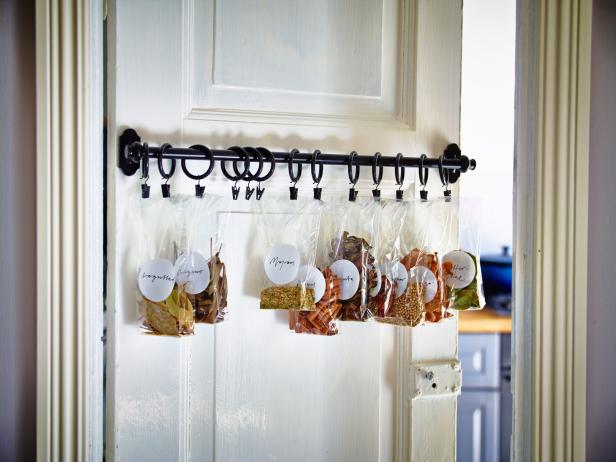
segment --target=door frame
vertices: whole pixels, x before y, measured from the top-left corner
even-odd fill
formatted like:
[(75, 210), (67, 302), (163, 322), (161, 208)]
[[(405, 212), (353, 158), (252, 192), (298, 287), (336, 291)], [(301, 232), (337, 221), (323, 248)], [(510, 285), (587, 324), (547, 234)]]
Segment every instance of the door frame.
[(516, 129), (514, 224), (514, 300), (512, 361), (514, 414), (512, 454), (514, 460), (585, 460), (587, 282), (588, 196), (590, 88), (591, 0), (517, 0)]
[[(586, 268), (588, 181), (588, 142), (591, 14), (591, 0), (543, 1), (518, 0), (516, 120), (515, 299), (517, 309), (514, 315), (514, 430), (512, 450), (515, 460), (581, 460), (585, 454)], [(37, 65), (37, 328), (37, 451), (39, 460), (101, 460), (104, 440), (102, 395), (103, 391), (103, 206), (100, 193), (103, 189), (103, 39), (104, 1), (98, 0), (61, 4), (56, 0), (38, 0), (36, 17)], [(568, 115), (556, 121), (548, 117), (558, 111)], [(551, 368), (540, 367), (548, 359), (553, 362)], [(560, 293), (555, 290), (565, 285), (568, 289)], [(558, 94), (544, 90), (558, 87)]]
[(36, 57), (37, 127), (36, 134), (37, 156), (37, 366), (37, 460), (102, 461), (104, 426), (103, 420), (104, 264), (103, 246), (104, 240), (103, 215), (104, 174), (103, 127), (103, 42), (104, 0), (65, 2), (57, 0), (37, 0), (36, 5)]

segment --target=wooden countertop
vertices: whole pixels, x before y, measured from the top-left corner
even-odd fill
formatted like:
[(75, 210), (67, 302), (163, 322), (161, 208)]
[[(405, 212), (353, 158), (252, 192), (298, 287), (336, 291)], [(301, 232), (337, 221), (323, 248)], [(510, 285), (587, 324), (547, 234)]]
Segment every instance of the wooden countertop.
[(512, 327), (512, 320), (510, 315), (502, 315), (487, 307), (482, 310), (474, 311), (460, 311), (458, 316), (459, 326), (459, 333), (511, 333)]

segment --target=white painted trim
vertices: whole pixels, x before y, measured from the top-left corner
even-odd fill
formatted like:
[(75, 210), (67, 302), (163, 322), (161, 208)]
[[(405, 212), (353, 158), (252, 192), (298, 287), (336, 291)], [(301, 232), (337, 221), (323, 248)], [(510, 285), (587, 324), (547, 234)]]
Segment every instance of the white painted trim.
[(53, 0), (38, 0), (36, 13), (37, 77), (37, 314), (38, 347), (37, 356), (37, 460), (93, 461), (102, 459), (103, 425), (102, 401), (103, 397), (103, 161), (102, 131), (103, 123), (103, 85), (102, 48), (103, 0), (70, 3)]
[[(383, 0), (382, 39), (383, 64), (381, 71), (382, 90), (380, 95), (370, 96), (310, 92), (222, 85), (214, 83), (213, 70), (215, 18), (215, 2), (202, 2), (196, 5), (194, 0), (183, 0), (182, 30), (185, 44), (182, 69), (187, 70), (183, 76), (186, 86), (187, 94), (183, 96), (185, 119), (196, 120), (337, 127), (359, 126), (380, 127), (384, 129), (415, 130), (416, 108), (417, 42), (424, 38), (418, 37), (416, 20), (418, 8), (417, 0)], [(275, 106), (286, 107), (289, 97), (294, 98), (301, 111), (267, 110), (261, 109), (265, 101), (276, 101)], [(345, 108), (345, 111), (323, 112), (323, 97), (332, 102), (331, 106)], [(395, 41), (397, 46), (396, 53), (386, 54)], [(256, 97), (259, 101), (254, 108), (246, 107)], [(195, 57), (209, 56), (202, 65)], [(234, 101), (242, 101), (242, 108), (235, 107)], [(391, 23), (398, 21), (397, 27), (392, 29)], [(205, 35), (196, 37), (196, 33), (205, 31)]]
[(514, 460), (585, 460), (586, 343), (586, 311), (587, 227), (589, 136), (591, 0), (543, 0), (538, 2), (518, 0), (518, 48), (516, 105), (515, 230), (514, 334), (513, 357), (514, 429), (512, 449)]

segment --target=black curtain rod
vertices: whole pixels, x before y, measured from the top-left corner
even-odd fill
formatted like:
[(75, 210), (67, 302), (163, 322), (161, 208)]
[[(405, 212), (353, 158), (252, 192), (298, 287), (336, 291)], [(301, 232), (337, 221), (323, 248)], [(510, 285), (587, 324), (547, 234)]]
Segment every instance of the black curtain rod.
[[(447, 146), (440, 158), (423, 157), (423, 163), (421, 157), (391, 156), (380, 155), (378, 159), (378, 165), (385, 167), (395, 167), (397, 159), (399, 167), (412, 167), (419, 168), (422, 164), (426, 168), (439, 168), (448, 170), (449, 183), (455, 183), (460, 174), (476, 168), (476, 161), (462, 154), (458, 145), (452, 143)], [(161, 147), (150, 146), (145, 143), (141, 143), (141, 139), (135, 130), (129, 128), (124, 131), (120, 137), (119, 142), (118, 165), (126, 175), (133, 175), (139, 168), (147, 145), (147, 155), (154, 161), (160, 157)], [(162, 155), (162, 159), (191, 160), (208, 160), (200, 149), (166, 146)], [(294, 164), (311, 164), (313, 157), (313, 153), (291, 152), (272, 152), (275, 162), (288, 164), (291, 157)], [(330, 165), (348, 165), (350, 161), (350, 154), (319, 153), (315, 164)], [(228, 149), (211, 149), (210, 152), (216, 161), (247, 161), (238, 152)], [(353, 165), (370, 166), (374, 165), (374, 155), (355, 155), (352, 160)], [(258, 162), (257, 158), (250, 157), (249, 162)], [(267, 165), (268, 159), (264, 158), (263, 162)]]

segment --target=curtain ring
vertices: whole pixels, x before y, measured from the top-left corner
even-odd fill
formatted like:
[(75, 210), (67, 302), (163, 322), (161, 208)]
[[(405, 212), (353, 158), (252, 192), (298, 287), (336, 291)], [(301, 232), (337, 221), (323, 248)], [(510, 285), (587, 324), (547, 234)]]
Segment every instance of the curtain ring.
[(405, 168), (401, 167), (400, 163), (403, 158), (403, 157), (402, 153), (398, 153), (396, 156), (395, 161), (395, 171), (394, 169), (396, 184), (397, 185), (401, 188), (403, 184), (405, 176)]
[(321, 153), (320, 149), (316, 149), (313, 153), (311, 159), (311, 175), (314, 183), (318, 186), (322, 178), (323, 174), (323, 164), (318, 164), (318, 174), (317, 171), (317, 161), (318, 157)]
[(429, 169), (426, 167), (424, 167), (424, 162), (426, 158), (427, 160), (427, 155), (425, 154), (421, 154), (419, 161), (419, 178), (420, 184), (425, 190), (425, 188), (427, 184), (429, 173)]
[[(382, 180), (383, 174), (383, 166), (379, 164), (379, 158), (381, 157), (381, 153), (377, 151), (374, 155), (373, 159), (372, 168), (372, 176), (374, 185), (378, 188), (379, 185)], [(377, 172), (377, 167), (378, 169), (378, 175)]]
[[(355, 159), (357, 155), (357, 151), (353, 151), (348, 155), (347, 171), (349, 180), (351, 185), (355, 186), (358, 181), (360, 173), (360, 166), (355, 163)], [(353, 166), (355, 167), (355, 171), (353, 173)]]
[(214, 168), (215, 164), (214, 160), (213, 155), (210, 149), (205, 146), (198, 144), (196, 144), (189, 147), (192, 149), (200, 151), (209, 161), (208, 167), (205, 172), (199, 175), (194, 175), (187, 169), (186, 162), (189, 159), (181, 159), (181, 168), (185, 175), (191, 179), (199, 181), (204, 179), (209, 176)]
[(257, 147), (256, 149), (263, 157), (263, 155), (269, 159), (270, 164), (270, 168), (266, 174), (262, 176), (256, 176), (254, 179), (255, 181), (260, 182), (268, 180), (273, 174), (275, 170), (275, 163), (276, 165), (275, 159), (272, 153), (267, 149), (263, 147)]
[[(235, 176), (229, 173), (226, 167), (226, 160), (221, 160), (220, 164), (223, 175), (228, 179), (235, 182), (239, 181), (241, 177), (250, 169), (250, 160), (248, 154), (242, 149), (236, 146), (227, 149), (234, 152), (240, 156), (239, 160), (243, 160), (244, 164), (244, 169), (242, 173)], [(237, 165), (234, 163), (234, 170), (237, 170)], [(237, 162), (236, 158), (233, 162)]]
[(296, 175), (293, 171), (293, 166), (294, 156), (300, 152), (296, 149), (292, 149), (289, 154), (288, 163), (288, 172), (292, 183), (296, 184), (299, 180), (301, 176), (302, 170), (302, 164), (297, 164), (298, 169)]
[[(231, 150), (238, 149), (236, 150), (241, 150), (247, 155), (248, 161), (248, 169), (241, 173), (239, 171), (237, 167), (237, 161), (233, 161), (233, 169), (236, 174), (240, 176), (240, 179), (244, 180), (249, 182), (255, 179), (259, 176), (263, 169), (263, 159), (260, 151), (252, 147), (247, 147), (243, 148), (239, 147), (232, 147)], [(254, 174), (250, 171), (250, 157), (253, 156), (258, 160), (259, 164), (258, 168)]]
[(147, 142), (144, 142), (141, 149), (142, 150), (141, 159), (141, 179), (145, 179), (145, 183), (149, 178), (149, 146)]
[(169, 172), (165, 172), (162, 164), (163, 160), (164, 151), (172, 147), (169, 143), (164, 143), (159, 150), (157, 163), (159, 172), (161, 176), (167, 181), (172, 177), (175, 171), (176, 165), (176, 160), (171, 158), (171, 167)]
[(438, 159), (438, 166), (439, 174), (442, 184), (444, 187), (448, 187), (449, 183), (449, 172), (444, 169), (443, 166), (443, 155), (440, 155)]

